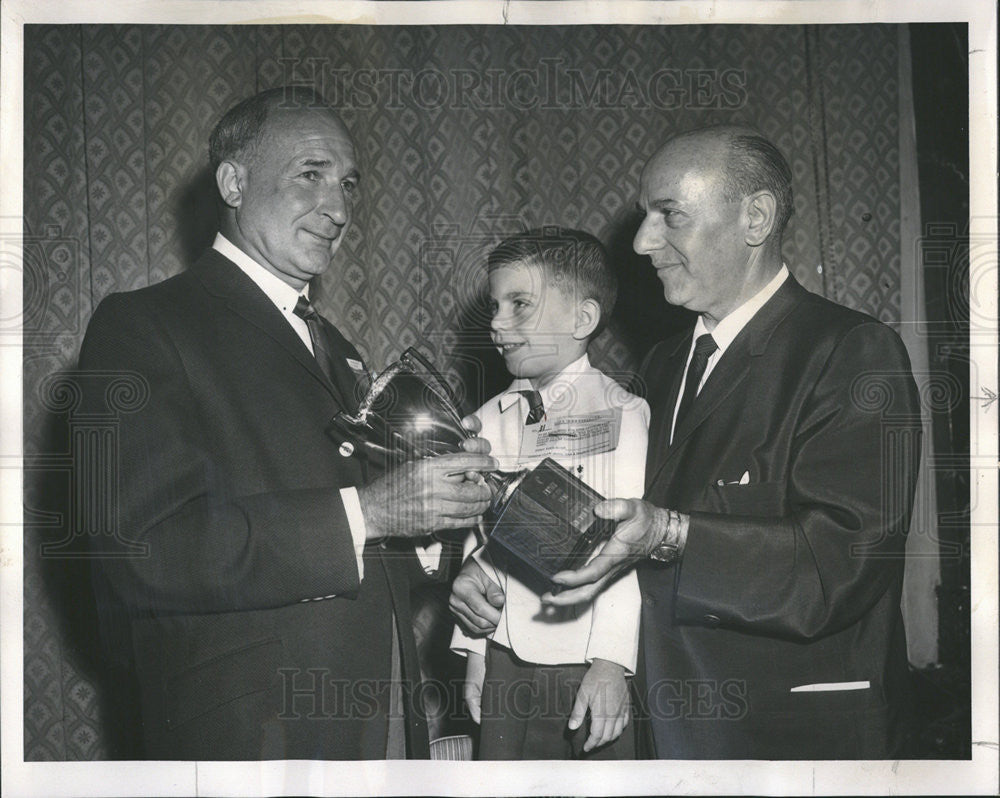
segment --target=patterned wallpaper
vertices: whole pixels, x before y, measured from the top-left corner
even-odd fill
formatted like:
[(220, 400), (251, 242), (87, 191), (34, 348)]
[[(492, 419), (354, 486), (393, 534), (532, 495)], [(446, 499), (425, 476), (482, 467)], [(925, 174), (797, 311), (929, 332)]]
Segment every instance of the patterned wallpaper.
[(24, 372), (26, 483), (25, 586), (25, 756), (29, 761), (128, 757), (132, 741), (118, 739), (103, 721), (112, 702), (127, 703), (98, 673), (93, 626), (75, 591), (86, 589), (86, 561), (39, 556), (40, 542), (58, 540), (66, 531), (58, 497), (69, 492), (65, 405), (48, 376), (73, 367), (90, 312), (106, 294), (154, 283), (183, 269), (211, 239), (216, 221), (205, 147), (209, 130), (227, 106), (257, 90), (295, 80), (315, 85), (339, 106), (359, 149), (364, 186), (353, 229), (318, 293), (317, 303), (378, 369), (410, 344), (419, 343), (443, 365), (470, 406), (502, 383), (497, 361), (482, 342), (482, 255), (501, 235), (528, 226), (556, 224), (586, 228), (609, 245), (623, 286), (613, 324), (593, 347), (596, 363), (625, 376), (654, 341), (685, 321), (664, 305), (658, 282), (629, 247), (638, 222), (633, 210), (641, 165), (669, 132), (714, 121), (754, 124), (776, 142), (791, 162), (797, 199), (784, 253), (791, 270), (807, 287), (890, 322), (898, 322), (900, 253), (897, 130), (897, 28), (890, 26), (473, 27), (36, 25), (25, 27), (25, 301)]

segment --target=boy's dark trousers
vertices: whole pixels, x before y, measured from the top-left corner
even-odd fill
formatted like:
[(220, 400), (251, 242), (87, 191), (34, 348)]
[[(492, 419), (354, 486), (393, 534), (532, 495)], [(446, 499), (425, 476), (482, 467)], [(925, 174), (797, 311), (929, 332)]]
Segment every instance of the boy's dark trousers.
[(619, 738), (598, 749), (584, 753), (583, 748), (589, 733), (589, 715), (578, 729), (570, 731), (567, 726), (579, 686), (590, 665), (538, 665), (522, 661), (506, 648), (490, 642), (486, 654), (486, 675), (482, 696), (482, 715), (478, 760), (503, 760), (632, 759), (636, 757), (634, 738), (634, 723), (630, 721)]

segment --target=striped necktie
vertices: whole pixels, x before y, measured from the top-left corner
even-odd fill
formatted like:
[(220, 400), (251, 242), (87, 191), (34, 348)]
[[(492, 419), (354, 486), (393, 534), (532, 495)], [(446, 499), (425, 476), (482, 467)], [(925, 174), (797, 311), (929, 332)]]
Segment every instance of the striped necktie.
[(300, 295), (293, 312), (306, 322), (318, 366), (330, 383), (336, 387), (346, 400), (353, 403), (353, 407), (357, 406), (358, 398), (356, 394), (358, 379), (347, 364), (347, 358), (355, 356), (343, 336), (318, 313), (304, 295)]

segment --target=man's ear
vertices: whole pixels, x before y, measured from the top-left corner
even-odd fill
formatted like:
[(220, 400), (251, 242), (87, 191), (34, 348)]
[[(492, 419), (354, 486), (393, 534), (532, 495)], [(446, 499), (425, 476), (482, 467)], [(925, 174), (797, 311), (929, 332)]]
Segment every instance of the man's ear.
[(745, 242), (750, 246), (761, 246), (768, 238), (775, 227), (777, 204), (773, 194), (766, 190), (760, 190), (744, 198), (744, 211), (746, 215)]
[(578, 304), (576, 316), (576, 323), (573, 335), (574, 339), (579, 340), (585, 340), (591, 336), (599, 324), (601, 319), (601, 308), (597, 301), (588, 298)]
[(226, 160), (220, 163), (216, 170), (215, 177), (220, 197), (227, 206), (234, 208), (241, 206), (244, 183), (244, 168), (238, 163)]

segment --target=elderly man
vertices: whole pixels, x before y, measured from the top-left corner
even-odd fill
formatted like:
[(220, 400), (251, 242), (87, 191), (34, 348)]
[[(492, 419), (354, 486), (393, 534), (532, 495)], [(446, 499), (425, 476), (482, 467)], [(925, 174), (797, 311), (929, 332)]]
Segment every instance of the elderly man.
[[(657, 758), (887, 758), (902, 753), (908, 674), (900, 602), (904, 552), (919, 457), (919, 407), (906, 353), (898, 336), (882, 323), (805, 291), (781, 261), (781, 235), (792, 212), (791, 172), (776, 147), (752, 130), (720, 126), (674, 136), (649, 160), (641, 176), (640, 205), (645, 214), (633, 247), (651, 258), (668, 302), (699, 313), (694, 329), (653, 347), (640, 372), (652, 411), (645, 498), (607, 502), (597, 512), (622, 522), (600, 555), (581, 570), (555, 576), (566, 589), (548, 599), (558, 605), (589, 601), (613, 577), (637, 565), (643, 601), (640, 686)], [(452, 597), (458, 613), (480, 628), (495, 620), (495, 598), (465, 576)]]
[(93, 315), (81, 353), (80, 368), (94, 373), (138, 373), (148, 386), (148, 399), (138, 412), (122, 415), (118, 442), (121, 478), (119, 524), (125, 537), (148, 544), (148, 556), (104, 560), (101, 571), (128, 610), (148, 759), (343, 759), (429, 756), (426, 729), (415, 684), (419, 676), (409, 611), (410, 582), (439, 565), (433, 550), (423, 550), (419, 565), (412, 541), (436, 529), (466, 526), (485, 509), (490, 491), (464, 474), (495, 466), (479, 441), (469, 451), (377, 474), (327, 428), (339, 410), (355, 411), (367, 377), (358, 351), (309, 304), (308, 283), (327, 270), (351, 222), (359, 177), (352, 140), (339, 118), (315, 94), (279, 89), (256, 95), (231, 109), (211, 133), (210, 156), (221, 201), (221, 228), (212, 248), (185, 272), (147, 289), (107, 297)]

